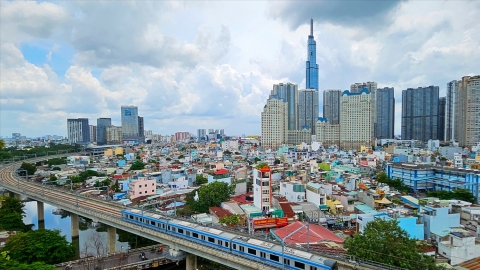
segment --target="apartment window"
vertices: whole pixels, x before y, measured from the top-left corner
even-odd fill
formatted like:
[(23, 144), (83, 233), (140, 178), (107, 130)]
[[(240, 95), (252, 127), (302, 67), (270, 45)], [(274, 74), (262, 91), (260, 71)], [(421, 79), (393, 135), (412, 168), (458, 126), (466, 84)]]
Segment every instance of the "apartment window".
[(147, 184), (145, 184), (144, 187), (147, 187)]
[(263, 198), (262, 200), (263, 202), (267, 202), (268, 203), (269, 202), (269, 198)]
[(262, 190), (262, 194), (269, 194), (269, 190)]
[(141, 190), (139, 193), (140, 194), (142, 194)]
[(153, 186), (156, 184), (152, 183), (152, 187)]
[(152, 190), (153, 193), (156, 191)]

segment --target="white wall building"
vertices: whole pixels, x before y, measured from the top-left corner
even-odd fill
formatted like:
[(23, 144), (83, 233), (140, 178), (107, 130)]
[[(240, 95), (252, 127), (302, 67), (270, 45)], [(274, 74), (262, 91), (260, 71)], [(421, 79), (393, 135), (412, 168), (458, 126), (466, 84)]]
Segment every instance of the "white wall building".
[(279, 99), (273, 98), (269, 98), (267, 102), (261, 115), (261, 134), (262, 148), (264, 149), (271, 148), (275, 150), (282, 145), (287, 143), (288, 117), (288, 110), (287, 103)]
[(280, 195), (285, 196), (286, 199), (290, 202), (304, 202), (305, 198), (305, 185), (298, 182), (284, 182), (280, 183)]
[(237, 151), (238, 151), (239, 147), (238, 141), (236, 140), (231, 140), (229, 141), (223, 141), (221, 144), (222, 149), (223, 151), (227, 151), (227, 150), (232, 152)]
[(309, 202), (313, 203), (317, 206), (319, 207), (321, 205), (326, 205), (326, 196), (327, 196), (324, 188), (320, 185), (316, 183), (309, 182), (306, 186), (306, 198), (307, 202)]
[(267, 213), (270, 209), (272, 201), (271, 177), (270, 167), (265, 167), (261, 169), (254, 169), (253, 174), (253, 182), (254, 204), (255, 206), (263, 211), (264, 209)]
[(480, 244), (476, 244), (475, 236), (471, 236), (468, 231), (463, 230), (459, 229), (455, 229), (446, 237), (442, 238), (443, 241), (439, 242), (438, 247), (438, 253), (443, 256), (450, 259), (450, 265), (457, 265), (464, 262), (475, 258), (480, 256)]
[(340, 147), (348, 150), (353, 149), (359, 149), (363, 145), (372, 145), (373, 133), (372, 100), (372, 95), (367, 90), (363, 90), (358, 93), (353, 93), (346, 91), (342, 94), (340, 104), (340, 110), (341, 114), (340, 119)]

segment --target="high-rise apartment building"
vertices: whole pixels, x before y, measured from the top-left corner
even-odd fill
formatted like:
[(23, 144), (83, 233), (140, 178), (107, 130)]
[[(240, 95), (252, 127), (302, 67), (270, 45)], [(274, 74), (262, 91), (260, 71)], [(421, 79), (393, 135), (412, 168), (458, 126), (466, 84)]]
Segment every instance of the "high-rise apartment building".
[(446, 140), (445, 139), (445, 127), (446, 119), (445, 121), (446, 111), (446, 97), (440, 97), (439, 100), (439, 107), (438, 133), (438, 139), (442, 141)]
[(455, 105), (456, 98), (455, 100), (455, 95), (458, 91), (458, 86), (459, 84), (457, 80), (453, 80), (447, 84), (446, 94), (445, 117), (445, 131), (444, 133), (445, 137), (445, 141), (450, 141), (454, 139), (455, 129), (455, 115), (454, 117), (455, 109)]
[(16, 141), (20, 141), (21, 139), (21, 133), (12, 133), (12, 140)]
[(206, 138), (207, 133), (206, 135), (206, 129), (197, 129), (197, 141), (202, 141), (206, 140), (207, 136)]
[(460, 146), (470, 147), (476, 145), (480, 140), (480, 75), (475, 76), (465, 76), (459, 81), (457, 90), (455, 94), (454, 123), (454, 139), (457, 140)]
[(439, 118), (439, 86), (430, 86), (428, 87), (420, 87), (416, 89), (410, 88), (402, 91), (402, 132), (401, 130), (402, 139), (407, 140), (419, 140), (425, 142), (431, 139), (434, 140), (440, 139), (438, 134)]
[(111, 120), (111, 118), (97, 118), (97, 145), (103, 145), (107, 144), (107, 139), (106, 128), (112, 125)]
[(271, 92), (271, 96), (276, 96), (284, 101), (288, 103), (288, 130), (297, 130), (297, 119), (298, 89), (298, 85), (290, 83), (280, 83), (278, 84), (274, 84)]
[(316, 42), (313, 35), (313, 19), (311, 19), (310, 35), (308, 37), (308, 49), (307, 53), (306, 70), (306, 89), (314, 89), (318, 91), (319, 87), (318, 86), (319, 83), (318, 78), (318, 64), (316, 64)]
[(356, 149), (358, 150), (362, 146), (368, 146), (372, 144), (373, 138), (373, 122), (371, 121), (372, 107), (371, 103), (372, 101), (372, 96), (367, 89), (365, 89), (357, 93), (352, 93), (345, 90), (341, 97), (340, 110), (341, 114), (340, 119), (340, 147), (346, 150)]
[(122, 142), (122, 127), (120, 126), (113, 126), (111, 125), (106, 127), (106, 136), (107, 144), (121, 144)]
[(322, 142), (322, 144), (326, 147), (330, 147), (328, 146), (335, 145), (340, 146), (340, 125), (338, 124), (333, 124), (329, 123), (327, 118), (318, 118), (318, 120), (316, 124), (316, 138), (318, 142)]
[(323, 118), (326, 118), (328, 122), (329, 123), (333, 125), (338, 125), (340, 122), (340, 99), (342, 92), (341, 90), (327, 90), (323, 92)]
[(121, 106), (121, 112), (122, 134), (123, 140), (132, 141), (136, 141), (140, 143), (144, 142), (143, 129), (144, 131), (143, 122), (143, 118), (138, 116), (138, 106)]
[(74, 144), (86, 144), (90, 142), (90, 136), (88, 118), (80, 118), (76, 119), (67, 119), (67, 129), (68, 139), (69, 143)]
[(275, 150), (282, 145), (287, 143), (288, 131), (288, 106), (286, 102), (279, 98), (272, 96), (267, 100), (267, 104), (265, 106), (261, 115), (261, 136), (262, 148), (266, 149), (270, 148)]
[(96, 142), (97, 132), (97, 127), (94, 125), (89, 125), (89, 132), (90, 142)]
[(315, 124), (318, 118), (319, 110), (318, 105), (319, 107), (319, 92), (314, 89), (305, 89), (299, 90), (298, 107), (298, 129), (310, 129), (312, 134), (315, 134)]
[(376, 103), (377, 97), (377, 83), (375, 82), (365, 82), (363, 83), (355, 83), (350, 86), (350, 93), (360, 93), (363, 89), (367, 89), (370, 95), (372, 108), (371, 109), (371, 117), (372, 125), (374, 129), (374, 133), (375, 131), (375, 125), (377, 122), (377, 111), (376, 113), (377, 107), (377, 101)]
[(394, 138), (395, 109), (394, 87), (376, 88), (376, 108), (375, 113), (377, 114), (376, 118), (376, 122), (374, 122), (375, 138), (380, 139), (390, 139)]

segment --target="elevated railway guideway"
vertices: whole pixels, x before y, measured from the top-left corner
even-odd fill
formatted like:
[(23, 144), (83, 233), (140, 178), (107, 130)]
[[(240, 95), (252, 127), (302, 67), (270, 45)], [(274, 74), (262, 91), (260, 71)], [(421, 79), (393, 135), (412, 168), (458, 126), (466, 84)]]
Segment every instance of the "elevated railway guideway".
[[(137, 217), (137, 221), (131, 222), (125, 218), (128, 211), (132, 210), (115, 203), (93, 198), (81, 196), (76, 192), (53, 188), (45, 188), (39, 183), (27, 181), (21, 177), (17, 176), (15, 172), (20, 165), (22, 161), (8, 164), (0, 168), (0, 185), (12, 192), (23, 194), (32, 199), (53, 205), (75, 214), (96, 220), (102, 223), (170, 246), (170, 250), (176, 250), (199, 256), (238, 269), (309, 269), (400, 269), (393, 267), (360, 260), (352, 257), (334, 256), (323, 254), (313, 251), (298, 250), (288, 247), (289, 257), (295, 259), (296, 254), (309, 255), (312, 261), (315, 257), (321, 261), (336, 261), (335, 267), (298, 267), (281, 265), (281, 266), (270, 263), (260, 257), (248, 256), (245, 251), (246, 256), (238, 252), (232, 252), (232, 241), (230, 240), (230, 251), (221, 246), (217, 247), (208, 242), (204, 237), (205, 242), (190, 239), (180, 236), (178, 228), (184, 228), (189, 225), (179, 219), (169, 217), (164, 219), (172, 220), (172, 227), (176, 222), (178, 229), (173, 229), (176, 233), (172, 233), (166, 229), (160, 229), (150, 224), (161, 224), (143, 218), (143, 211), (141, 219)], [(46, 156), (27, 160), (31, 163), (45, 160)], [(217, 234), (232, 235), (230, 231), (214, 230)], [(252, 236), (238, 234), (233, 238), (245, 239)], [(51, 156), (47, 158), (64, 157), (73, 153)], [(279, 242), (267, 242), (266, 244), (273, 246), (279, 246)], [(200, 230), (212, 232), (209, 228), (203, 229), (195, 225), (190, 228), (196, 227)], [(138, 220), (148, 223), (148, 227), (139, 223)], [(227, 242), (221, 242), (226, 246)], [(303, 260), (300, 255), (299, 261)]]

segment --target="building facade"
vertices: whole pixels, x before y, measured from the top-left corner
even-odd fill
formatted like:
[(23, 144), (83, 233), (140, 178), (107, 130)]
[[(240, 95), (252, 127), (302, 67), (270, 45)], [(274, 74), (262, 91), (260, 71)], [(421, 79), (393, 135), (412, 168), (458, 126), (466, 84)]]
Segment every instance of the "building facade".
[(107, 139), (106, 128), (112, 125), (111, 122), (111, 118), (98, 118), (97, 121), (97, 145), (102, 145), (107, 144)]
[(302, 143), (312, 144), (311, 143), (312, 137), (310, 129), (304, 129), (300, 130), (288, 130), (287, 133), (288, 139), (287, 137), (288, 144), (298, 145)]
[(267, 149), (267, 148), (276, 149), (282, 145), (287, 143), (288, 121), (288, 108), (287, 103), (280, 99), (272, 96), (268, 99), (266, 104), (261, 115), (261, 136), (262, 148)]
[(255, 168), (253, 172), (253, 182), (254, 204), (255, 206), (260, 209), (264, 212), (269, 213), (272, 201), (271, 175), (270, 168), (268, 167), (264, 167), (259, 169)]
[(138, 112), (138, 106), (121, 106), (121, 112), (122, 134), (122, 140), (125, 141), (137, 140), (139, 142), (143, 141), (140, 132), (140, 126)]
[(90, 142), (96, 142), (97, 132), (97, 127), (94, 125), (89, 125), (89, 132)]
[(340, 99), (342, 92), (341, 90), (326, 90), (323, 94), (323, 118), (326, 118), (330, 124), (334, 125), (338, 125), (340, 122)]
[(340, 145), (340, 125), (338, 124), (330, 124), (326, 118), (318, 118), (318, 120), (316, 123), (316, 138), (318, 142), (322, 142), (322, 144), (326, 147), (333, 145), (341, 146)]
[(90, 142), (90, 131), (89, 127), (88, 118), (79, 118), (77, 119), (67, 119), (67, 129), (68, 139), (69, 143), (74, 144), (86, 144)]
[(319, 87), (318, 86), (318, 64), (316, 64), (316, 41), (314, 40), (313, 31), (313, 19), (311, 19), (310, 35), (308, 37), (308, 49), (307, 53), (306, 70), (306, 89), (314, 89), (318, 91)]
[(347, 150), (354, 149), (360, 149), (361, 146), (369, 146), (372, 144), (373, 134), (373, 125), (371, 119), (372, 110), (371, 101), (372, 103), (371, 96), (368, 90), (364, 89), (358, 93), (352, 93), (345, 90), (341, 97), (340, 112), (341, 110), (340, 123), (340, 147)]
[(440, 97), (439, 100), (438, 126), (438, 140), (445, 141), (445, 128), (446, 118), (445, 120), (446, 112), (446, 97)]
[(375, 138), (380, 139), (389, 139), (394, 138), (395, 114), (395, 108), (394, 87), (386, 87), (384, 88), (380, 88), (376, 90), (376, 121), (374, 124), (375, 134)]
[(445, 137), (445, 141), (450, 141), (456, 139), (454, 138), (455, 128), (455, 109), (456, 107), (455, 100), (456, 102), (455, 95), (458, 91), (458, 82), (457, 80), (453, 80), (447, 84), (446, 94), (445, 117), (445, 129), (444, 133)]
[(202, 141), (206, 140), (207, 136), (206, 138), (207, 133), (206, 135), (206, 129), (197, 129), (197, 141)]
[(286, 102), (288, 106), (288, 130), (293, 130), (297, 129), (297, 119), (298, 89), (298, 85), (290, 83), (281, 83), (277, 84), (274, 84), (271, 92), (271, 96), (276, 96)]
[(438, 133), (439, 113), (439, 86), (430, 86), (428, 87), (420, 87), (416, 89), (410, 88), (402, 91), (402, 129), (401, 134), (403, 140), (419, 140), (425, 142), (432, 138), (434, 140), (439, 139)]
[(304, 89), (299, 91), (298, 114), (298, 129), (303, 129), (305, 128), (310, 129), (313, 135), (315, 131), (315, 124), (318, 118), (319, 108), (318, 109), (319, 103), (319, 91), (312, 89)]
[(122, 127), (120, 126), (107, 126), (106, 129), (106, 144), (121, 144), (122, 142)]
[(475, 76), (465, 76), (459, 81), (457, 91), (455, 95), (454, 124), (454, 139), (458, 140), (459, 146), (471, 147), (480, 141), (480, 110), (479, 106), (480, 102), (480, 75)]

